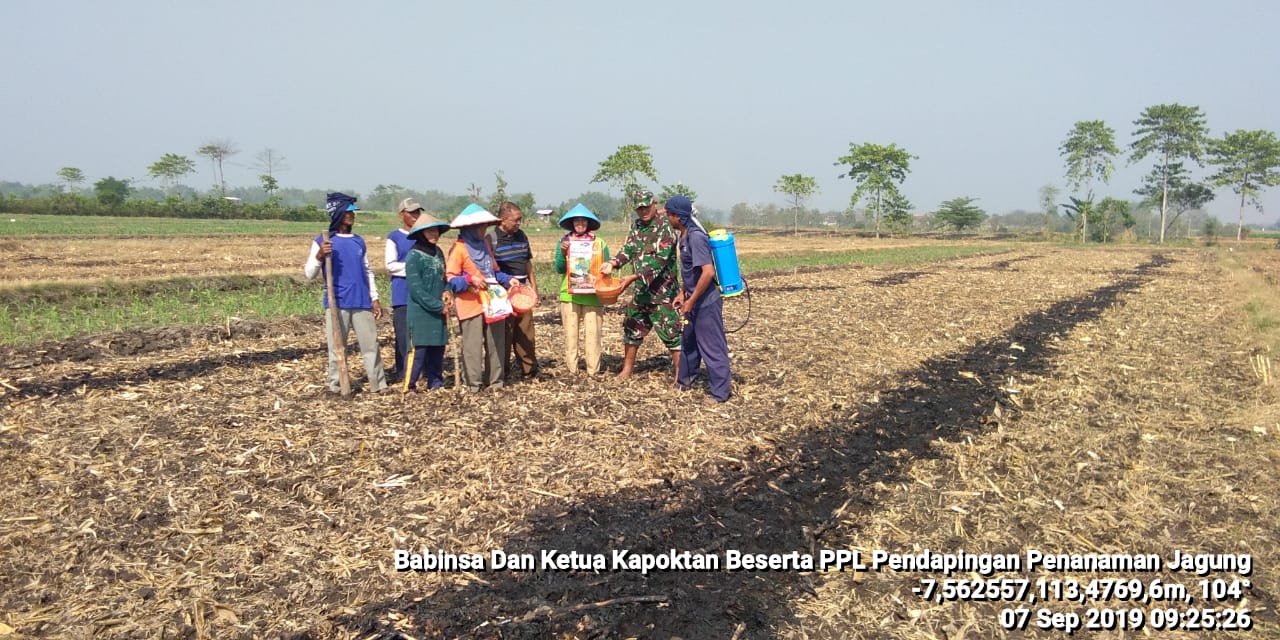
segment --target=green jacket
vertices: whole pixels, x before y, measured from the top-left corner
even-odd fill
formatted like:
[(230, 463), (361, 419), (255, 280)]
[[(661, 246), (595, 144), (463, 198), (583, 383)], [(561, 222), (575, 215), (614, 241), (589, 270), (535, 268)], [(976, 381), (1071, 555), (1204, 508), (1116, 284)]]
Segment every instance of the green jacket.
[[(554, 270), (561, 275), (561, 286), (559, 290), (559, 301), (568, 302), (589, 306), (603, 306), (596, 294), (569, 294), (568, 289), (567, 259), (558, 242), (555, 248)], [(601, 249), (602, 261), (606, 261), (610, 259), (609, 249), (603, 239), (597, 236), (595, 240)]]
[(442, 346), (448, 343), (449, 336), (442, 295), (446, 289), (444, 256), (443, 249), (439, 249), (438, 255), (432, 256), (414, 247), (406, 258), (406, 277), (409, 293), (407, 308), (407, 326), (414, 346)]

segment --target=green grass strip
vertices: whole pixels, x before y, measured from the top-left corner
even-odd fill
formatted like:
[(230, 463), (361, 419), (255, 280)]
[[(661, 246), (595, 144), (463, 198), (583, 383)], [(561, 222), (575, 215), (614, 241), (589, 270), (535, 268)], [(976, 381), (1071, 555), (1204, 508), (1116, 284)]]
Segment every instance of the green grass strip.
[(0, 305), (0, 341), (15, 345), (65, 339), (72, 336), (183, 325), (221, 324), (231, 317), (262, 319), (313, 313), (319, 308), (321, 287), (305, 287), (284, 278), (261, 283), (257, 286), (231, 291), (212, 288), (164, 291), (152, 294), (136, 291), (130, 294), (101, 293), (58, 304), (35, 300)]
[[(132, 282), (107, 281), (88, 285), (67, 285), (23, 287), (0, 294), (0, 342), (14, 346), (117, 331), (160, 328), (169, 326), (223, 324), (230, 317), (261, 319), (320, 314), (323, 287), (320, 280), (302, 284), (290, 277), (217, 276), (206, 280), (186, 278), (158, 281)], [(747, 257), (741, 266), (746, 275), (801, 267), (896, 264), (933, 261), (1002, 250), (995, 246), (953, 245), (928, 245), (840, 252), (782, 254)], [(559, 280), (547, 260), (535, 264), (541, 296), (554, 300), (558, 293)], [(379, 296), (389, 313), (389, 281), (384, 277), (378, 277)]]
[(948, 259), (972, 255), (1005, 251), (1007, 247), (995, 245), (919, 245), (915, 246), (833, 252), (752, 255), (741, 259), (741, 270), (745, 273), (784, 270), (798, 267), (835, 266), (858, 264), (867, 266), (905, 264)]

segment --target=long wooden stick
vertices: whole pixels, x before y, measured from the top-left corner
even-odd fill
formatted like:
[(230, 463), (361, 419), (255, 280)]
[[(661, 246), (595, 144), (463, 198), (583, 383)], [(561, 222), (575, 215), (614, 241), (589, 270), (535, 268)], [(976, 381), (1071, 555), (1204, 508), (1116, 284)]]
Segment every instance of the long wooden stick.
[(454, 375), (455, 389), (461, 387), (461, 374), (462, 326), (460, 318), (458, 324), (457, 340), (455, 341), (454, 358)]
[(413, 345), (409, 345), (408, 353), (404, 365), (407, 371), (403, 372), (402, 397), (410, 391), (410, 385), (414, 363), (415, 355), (416, 350)]
[[(337, 308), (335, 290), (333, 280), (332, 251), (325, 256), (325, 279), (328, 303), (328, 314), (331, 330), (331, 341), (336, 351), (341, 395), (345, 398), (351, 397), (351, 383), (346, 358), (346, 337), (341, 330)], [(326, 242), (330, 240), (328, 229), (322, 233), (322, 241)]]

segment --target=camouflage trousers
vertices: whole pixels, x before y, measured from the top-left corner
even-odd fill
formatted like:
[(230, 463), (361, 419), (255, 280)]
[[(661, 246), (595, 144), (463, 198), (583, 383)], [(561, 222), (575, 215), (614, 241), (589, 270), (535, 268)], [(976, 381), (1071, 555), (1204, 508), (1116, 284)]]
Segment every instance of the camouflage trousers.
[(623, 325), (624, 345), (639, 346), (651, 330), (656, 330), (657, 336), (669, 350), (677, 350), (681, 348), (681, 319), (677, 310), (672, 307), (670, 301), (655, 301), (652, 296), (637, 295), (626, 307)]

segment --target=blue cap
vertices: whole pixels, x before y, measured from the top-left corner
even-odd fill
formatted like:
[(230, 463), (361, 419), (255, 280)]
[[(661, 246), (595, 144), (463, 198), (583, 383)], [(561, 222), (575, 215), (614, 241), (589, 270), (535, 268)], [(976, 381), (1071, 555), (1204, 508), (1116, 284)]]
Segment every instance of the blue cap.
[(352, 211), (352, 212), (360, 210), (354, 203), (351, 203), (346, 209), (346, 211)]
[(599, 229), (601, 225), (599, 218), (588, 208), (580, 202), (561, 217), (558, 223), (559, 226), (569, 231), (573, 231), (571, 220), (574, 218), (581, 217), (588, 220), (588, 229), (593, 231)]

